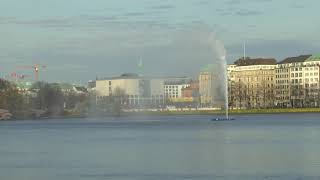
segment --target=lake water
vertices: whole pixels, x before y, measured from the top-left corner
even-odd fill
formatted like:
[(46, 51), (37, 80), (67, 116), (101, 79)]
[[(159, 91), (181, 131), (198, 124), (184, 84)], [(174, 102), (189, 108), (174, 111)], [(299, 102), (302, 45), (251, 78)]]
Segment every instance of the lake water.
[(235, 116), (237, 121), (221, 122), (211, 122), (209, 116), (169, 116), (112, 118), (98, 119), (93, 118), (83, 119), (32, 121), (12, 121), (0, 122), (0, 180), (74, 180), (91, 179), (106, 180), (196, 180), (231, 179), (320, 179), (320, 114), (282, 114), (280, 115), (245, 115)]

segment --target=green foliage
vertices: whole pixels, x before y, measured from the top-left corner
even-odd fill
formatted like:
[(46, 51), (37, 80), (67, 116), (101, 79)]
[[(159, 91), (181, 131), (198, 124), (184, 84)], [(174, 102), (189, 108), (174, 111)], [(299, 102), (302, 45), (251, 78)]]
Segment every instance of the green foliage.
[(0, 79), (0, 108), (9, 110), (11, 113), (15, 113), (18, 111), (23, 109), (25, 104), (24, 99), (22, 94), (20, 94), (18, 90), (14, 85), (7, 81), (2, 79)]
[(60, 115), (63, 113), (64, 105), (64, 97), (60, 87), (58, 84), (51, 84), (44, 82), (38, 82), (33, 85), (31, 89), (37, 93), (37, 95), (35, 99), (34, 97), (33, 104), (35, 109), (39, 109), (47, 111), (49, 115)]

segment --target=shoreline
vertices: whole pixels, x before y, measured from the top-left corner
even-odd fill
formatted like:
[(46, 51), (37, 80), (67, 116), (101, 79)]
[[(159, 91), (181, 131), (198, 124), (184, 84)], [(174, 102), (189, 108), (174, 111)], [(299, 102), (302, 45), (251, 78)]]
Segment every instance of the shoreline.
[[(7, 120), (0, 120), (3, 121), (12, 121), (33, 120), (49, 120), (53, 119), (62, 120), (77, 119), (81, 119), (93, 117), (99, 118), (104, 117), (123, 117), (144, 115), (153, 116), (162, 116), (193, 115), (224, 115), (225, 113), (224, 111), (220, 110), (194, 110), (192, 111), (186, 110), (182, 111), (151, 111), (129, 112), (122, 112), (120, 116), (110, 115), (106, 114), (106, 115), (99, 114), (101, 115), (70, 115), (64, 116), (42, 117), (31, 119), (33, 118), (14, 118)], [(251, 109), (233, 110), (229, 110), (229, 115), (235, 115), (266, 114), (266, 115), (271, 114), (284, 114), (307, 113), (320, 113), (320, 108), (291, 108), (289, 109)]]
[[(233, 110), (229, 110), (229, 115), (246, 114), (282, 114), (289, 113), (320, 113), (320, 108), (292, 108), (288, 109), (251, 109)], [(174, 115), (224, 115), (226, 111), (218, 110), (201, 110), (203, 111), (198, 110), (194, 111), (190, 111), (186, 110), (187, 111), (158, 111), (138, 112), (126, 112), (123, 114), (128, 115), (137, 115), (141, 114), (146, 115), (169, 115), (167, 116)]]

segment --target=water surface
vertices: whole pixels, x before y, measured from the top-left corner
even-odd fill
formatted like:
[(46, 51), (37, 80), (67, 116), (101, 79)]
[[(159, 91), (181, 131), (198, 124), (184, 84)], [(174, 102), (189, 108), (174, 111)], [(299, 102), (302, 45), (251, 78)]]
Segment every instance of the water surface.
[(102, 118), (32, 121), (12, 121), (0, 122), (0, 179), (29, 180), (57, 180), (107, 179), (116, 180), (201, 180), (224, 179), (316, 179), (320, 176), (320, 123), (319, 114), (281, 114), (277, 115), (246, 115), (236, 116), (237, 121), (223, 122), (211, 122), (209, 116), (165, 116), (141, 117)]

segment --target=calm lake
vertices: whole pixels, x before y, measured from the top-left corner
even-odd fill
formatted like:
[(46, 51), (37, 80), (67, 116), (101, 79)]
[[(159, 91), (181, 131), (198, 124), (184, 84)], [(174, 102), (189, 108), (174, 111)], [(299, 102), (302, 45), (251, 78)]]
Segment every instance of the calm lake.
[(71, 119), (66, 120), (10, 121), (0, 122), (0, 179), (7, 180), (80, 180), (84, 179), (113, 180), (179, 180), (248, 179), (320, 179), (320, 114), (280, 114), (278, 115), (244, 115), (234, 116), (237, 121), (212, 122), (209, 116), (165, 116), (139, 117)]

